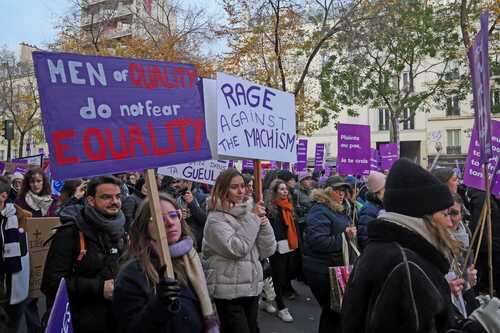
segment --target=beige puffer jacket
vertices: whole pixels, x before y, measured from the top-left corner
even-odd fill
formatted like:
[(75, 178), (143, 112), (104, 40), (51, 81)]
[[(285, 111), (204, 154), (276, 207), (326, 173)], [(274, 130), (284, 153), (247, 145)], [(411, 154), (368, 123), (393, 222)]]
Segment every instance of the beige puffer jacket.
[(204, 231), (204, 237), (202, 245), (202, 254), (207, 266), (207, 284), (211, 297), (221, 299), (233, 299), (241, 297), (257, 296), (261, 293), (263, 284), (263, 271), (259, 260), (270, 256), (276, 252), (276, 242), (270, 222), (261, 226), (260, 220), (256, 215), (250, 212), (250, 205), (240, 204), (227, 211), (223, 211), (221, 207), (217, 207), (209, 212)]

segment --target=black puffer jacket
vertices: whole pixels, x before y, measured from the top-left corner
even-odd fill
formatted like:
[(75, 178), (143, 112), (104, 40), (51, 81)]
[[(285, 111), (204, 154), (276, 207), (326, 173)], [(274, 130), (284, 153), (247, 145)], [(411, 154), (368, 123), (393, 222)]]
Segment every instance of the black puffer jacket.
[[(451, 318), (452, 311), (450, 289), (444, 275), (448, 272), (449, 264), (445, 256), (419, 234), (397, 224), (382, 220), (378, 220), (368, 226), (369, 237), (370, 241), (363, 253), (356, 263), (345, 292), (342, 313), (342, 325), (344, 333), (367, 333), (390, 332), (421, 333), (444, 333), (453, 328), (459, 328), (464, 324), (455, 322)], [(470, 325), (471, 332), (476, 332), (477, 326)], [(467, 332), (458, 329), (456, 332)]]
[(64, 223), (56, 232), (50, 246), (43, 275), (41, 289), (47, 298), (47, 309), (51, 308), (57, 291), (60, 279), (64, 277), (66, 281), (71, 306), (73, 326), (76, 333), (89, 332), (114, 332), (114, 322), (112, 315), (111, 301), (103, 298), (104, 281), (115, 278), (118, 272), (119, 264), (118, 260), (124, 249), (124, 240), (122, 239), (117, 243), (112, 243), (106, 234), (94, 232), (91, 227), (83, 231), (85, 243), (86, 252), (81, 261), (77, 259), (80, 253), (80, 230), (76, 224), (85, 223), (82, 213), (83, 207), (75, 205), (66, 208), (60, 215), (61, 219)]
[(118, 324), (118, 333), (133, 333), (137, 332), (148, 333), (172, 333), (176, 332), (193, 333), (202, 333), (204, 326), (199, 301), (192, 289), (188, 287), (181, 286), (181, 293), (179, 298), (180, 308), (179, 312), (175, 313), (169, 311), (168, 308), (161, 303), (154, 294), (154, 290), (146, 279), (146, 275), (139, 265), (137, 261), (131, 261), (124, 266), (120, 272), (117, 278), (113, 300), (113, 309), (115, 320)]

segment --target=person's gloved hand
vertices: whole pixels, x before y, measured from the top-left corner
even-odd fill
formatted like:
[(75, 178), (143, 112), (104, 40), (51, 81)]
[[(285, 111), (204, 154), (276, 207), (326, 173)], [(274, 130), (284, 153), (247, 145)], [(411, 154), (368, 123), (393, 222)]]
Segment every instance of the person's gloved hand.
[(480, 296), (478, 298), (481, 304), (479, 308), (473, 311), (469, 318), (478, 322), (479, 322), (488, 333), (493, 333), (500, 332), (500, 300), (495, 297), (491, 298), (488, 296)]
[(159, 274), (160, 280), (157, 286), (157, 296), (162, 304), (167, 305), (168, 310), (172, 312), (179, 312), (180, 306), (178, 298), (181, 292), (181, 288), (178, 281), (174, 279), (166, 277), (164, 275), (166, 269), (164, 265), (160, 270)]

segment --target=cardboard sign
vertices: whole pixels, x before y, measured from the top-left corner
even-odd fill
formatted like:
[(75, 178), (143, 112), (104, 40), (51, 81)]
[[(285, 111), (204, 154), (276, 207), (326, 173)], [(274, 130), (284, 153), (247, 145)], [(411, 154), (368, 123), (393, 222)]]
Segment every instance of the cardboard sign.
[(384, 144), (380, 145), (380, 159), (381, 167), (382, 171), (390, 170), (391, 169), (393, 164), (399, 159), (398, 149), (397, 144), (393, 143), (389, 143), (391, 144)]
[(54, 302), (48, 321), (47, 326), (46, 333), (73, 333), (72, 320), (71, 312), (67, 288), (64, 277), (62, 278), (59, 285)]
[(370, 149), (370, 127), (367, 125), (343, 124), (338, 124), (338, 147), (337, 170), (340, 175), (359, 175), (366, 174), (370, 169), (371, 152)]
[(27, 220), (26, 227), (28, 235), (28, 249), (30, 257), (30, 279), (29, 296), (35, 298), (40, 297), (42, 294), (40, 290), (41, 282), (46, 259), (50, 244), (43, 245), (53, 234), (52, 229), (56, 226), (60, 224), (59, 218), (53, 217), (44, 217), (42, 218), (28, 218)]
[(51, 171), (53, 178), (60, 180), (143, 169), (209, 159), (211, 155), (206, 135), (200, 82), (194, 65), (112, 57), (101, 57), (62, 53), (34, 52), (33, 57), (40, 99), (43, 122), (50, 150)]
[(228, 161), (214, 160), (210, 160), (206, 161), (202, 161), (186, 163), (187, 164), (181, 164), (158, 168), (158, 174), (187, 180), (212, 185), (214, 185), (216, 180), (220, 173), (228, 168), (229, 163)]
[[(478, 136), (478, 130), (477, 126), (474, 126), (469, 147), (468, 155), (466, 160), (463, 177), (463, 181), (465, 185), (481, 190), (485, 191), (484, 182), (484, 168), (481, 162), (481, 145)], [(491, 120), (492, 138), (491, 137), (493, 156), (489, 161), (488, 170), (491, 177), (495, 177), (492, 180), (491, 193), (495, 195), (500, 195), (500, 172), (498, 160), (500, 157), (500, 121)]]
[(475, 127), (477, 127), (477, 133), (479, 144), (478, 152), (480, 153), (478, 157), (480, 164), (486, 163), (492, 156), (491, 127), (491, 110), (490, 87), (490, 74), (488, 52), (488, 38), (489, 34), (488, 17), (488, 11), (481, 13), (480, 22), (481, 28), (475, 38), (472, 46), (468, 52), (468, 56), (471, 75), (473, 94), (473, 101), (475, 113)]
[(236, 77), (218, 73), (217, 78), (217, 154), (227, 156), (275, 161), (296, 162), (296, 147), (295, 100), (292, 94), (256, 84)]

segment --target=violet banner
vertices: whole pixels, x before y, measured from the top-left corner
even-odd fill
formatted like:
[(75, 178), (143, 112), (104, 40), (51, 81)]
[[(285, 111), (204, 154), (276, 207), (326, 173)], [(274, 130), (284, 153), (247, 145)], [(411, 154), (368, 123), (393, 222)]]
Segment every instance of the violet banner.
[(249, 169), (253, 169), (254, 167), (254, 161), (252, 160), (243, 160), (242, 163), (242, 170)]
[(343, 124), (338, 124), (338, 145), (337, 172), (341, 175), (361, 175), (369, 173), (370, 169), (370, 161), (371, 157), (370, 144), (370, 127), (367, 125)]
[(39, 93), (43, 123), (49, 146), (52, 176), (60, 180), (157, 167), (211, 159), (210, 151), (206, 135), (200, 80), (193, 65), (167, 62), (111, 57), (99, 57), (65, 53), (33, 52), (33, 58)]
[[(480, 159), (481, 155), (481, 147), (478, 135), (478, 129), (476, 125), (474, 125), (471, 137), (467, 158), (465, 164), (463, 176), (463, 181), (466, 186), (472, 187), (481, 190), (485, 191), (484, 170), (483, 164)], [(500, 170), (497, 164), (497, 160), (500, 156), (500, 121), (491, 120), (491, 125), (492, 139), (491, 137), (492, 145), (493, 157), (489, 159), (488, 164), (489, 178), (493, 177), (491, 189), (491, 193), (495, 195), (500, 195)]]
[(282, 165), (282, 169), (285, 170), (289, 170), (290, 168), (290, 162), (283, 162)]
[(307, 167), (307, 152), (308, 140), (306, 139), (300, 139), (298, 140), (297, 149), (297, 162), (295, 165), (295, 171), (297, 172), (301, 172), (306, 171)]
[(374, 148), (371, 148), (371, 154), (370, 165), (370, 169), (374, 171), (380, 171), (380, 158), (378, 150)]
[(383, 171), (387, 171), (391, 169), (393, 164), (399, 159), (398, 148), (396, 143), (391, 143), (387, 144), (381, 144), (379, 148), (380, 164), (382, 172)]
[(488, 62), (488, 11), (481, 13), (480, 22), (481, 28), (474, 40), (473, 44), (468, 53), (469, 64), (471, 75), (473, 94), (473, 100), (475, 119), (475, 125), (478, 131), (478, 139), (480, 146), (478, 159), (480, 164), (486, 163), (492, 156), (491, 127), (491, 110), (490, 87), (490, 72)]
[(66, 284), (64, 277), (60, 281), (56, 296), (48, 321), (47, 326), (46, 333), (59, 333), (63, 332), (68, 333), (73, 333), (72, 320), (70, 306)]
[(325, 145), (323, 144), (316, 144), (315, 149), (315, 153), (314, 170), (317, 171), (321, 171), (324, 169)]

